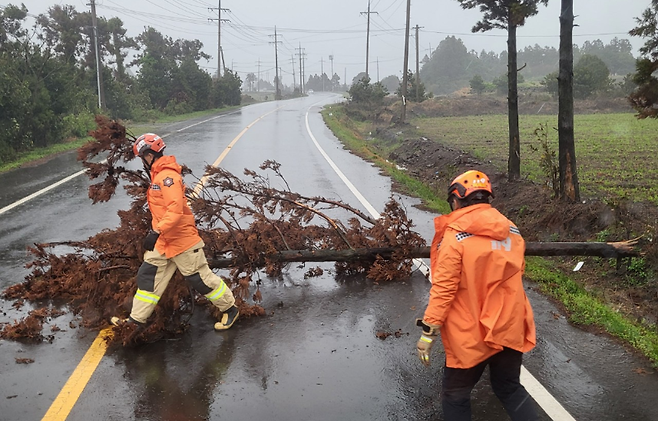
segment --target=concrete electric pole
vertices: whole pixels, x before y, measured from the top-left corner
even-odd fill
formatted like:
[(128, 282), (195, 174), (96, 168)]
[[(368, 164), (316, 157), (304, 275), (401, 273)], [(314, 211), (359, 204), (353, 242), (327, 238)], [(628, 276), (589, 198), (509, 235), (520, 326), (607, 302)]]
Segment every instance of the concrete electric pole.
[(101, 60), (99, 52), (98, 32), (97, 23), (97, 18), (95, 4), (95, 0), (90, 0), (91, 11), (92, 17), (92, 27), (93, 31), (96, 68), (97, 79), (98, 101), (98, 105), (99, 109), (104, 109), (104, 98), (102, 84)]
[(275, 47), (275, 74), (276, 72), (275, 79), (275, 100), (281, 100), (280, 82), (279, 78), (278, 55), (278, 43), (281, 41), (278, 41), (278, 37), (275, 25), (274, 41), (273, 43)]
[[(221, 46), (221, 22), (230, 22), (230, 20), (222, 19), (221, 16), (222, 11), (229, 11), (229, 9), (225, 9), (221, 7), (221, 0), (218, 0), (218, 8), (209, 8), (210, 11), (217, 10), (218, 12), (218, 19), (210, 18), (209, 17), (209, 21), (218, 21), (218, 34), (217, 57), (217, 78), (221, 77), (223, 68), (225, 74), (225, 63), (223, 59), (223, 52)], [(222, 67), (222, 62), (224, 64)]]
[(406, 117), (406, 103), (408, 76), (408, 66), (409, 44), (410, 17), (410, 6), (411, 0), (407, 0), (406, 24), (405, 31), (405, 47), (403, 69), (402, 97), (402, 104), (401, 123), (404, 124)]
[(362, 12), (359, 14), (366, 14), (367, 16), (367, 27), (366, 48), (366, 57), (365, 70), (366, 76), (370, 77), (369, 76), (369, 43), (370, 21), (370, 15), (373, 13), (378, 13), (376, 12), (371, 12), (370, 7), (371, 2), (369, 0), (368, 5), (367, 12)]

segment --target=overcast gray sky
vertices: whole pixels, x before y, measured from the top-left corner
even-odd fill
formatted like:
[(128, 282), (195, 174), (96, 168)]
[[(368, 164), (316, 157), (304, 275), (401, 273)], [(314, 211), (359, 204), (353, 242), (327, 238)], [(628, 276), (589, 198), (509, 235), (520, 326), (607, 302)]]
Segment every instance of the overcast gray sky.
[[(274, 39), (275, 25), (279, 39), (278, 57), (284, 84), (292, 84), (293, 60), (297, 82), (299, 78), (299, 46), (305, 54), (305, 75), (335, 72), (350, 82), (355, 75), (365, 70), (367, 9), (369, 0), (215, 0), (96, 0), (98, 15), (107, 18), (120, 17), (130, 36), (136, 36), (149, 26), (172, 38), (197, 39), (203, 43), (205, 51), (214, 58), (200, 64), (213, 74), (217, 67), (217, 9), (221, 1), (222, 15), (221, 37), (226, 66), (238, 72), (243, 80), (247, 73), (260, 71), (261, 77), (271, 81), (274, 77)], [(482, 15), (478, 10), (462, 10), (457, 0), (411, 0), (411, 26), (419, 26), (420, 59), (449, 35), (460, 37), (469, 50), (501, 52), (506, 49), (506, 32), (499, 30), (474, 34), (470, 30)], [(605, 44), (615, 37), (629, 39), (635, 48), (634, 56), (644, 40), (628, 36), (628, 31), (636, 25), (635, 19), (650, 5), (650, 0), (574, 0), (577, 26), (574, 30), (574, 43), (580, 45), (588, 40), (601, 39)], [(369, 72), (372, 79), (377, 80), (392, 74), (401, 76), (403, 67), (406, 0), (371, 0), (371, 26)], [(558, 47), (560, 0), (550, 0), (548, 7), (540, 6), (539, 14), (531, 18), (518, 31), (518, 48), (534, 45)], [(55, 4), (71, 4), (79, 11), (89, 10), (89, 0), (26, 0), (25, 4), (32, 15), (44, 13)], [(412, 37), (410, 44), (410, 69), (415, 70), (415, 41)], [(21, 3), (0, 0), (1, 5)]]

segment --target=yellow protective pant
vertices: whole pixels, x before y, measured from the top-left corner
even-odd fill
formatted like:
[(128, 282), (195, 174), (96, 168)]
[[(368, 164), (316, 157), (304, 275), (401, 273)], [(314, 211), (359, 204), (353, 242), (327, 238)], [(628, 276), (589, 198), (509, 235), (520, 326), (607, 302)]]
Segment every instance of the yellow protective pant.
[(130, 316), (134, 320), (141, 323), (145, 323), (154, 310), (177, 268), (189, 283), (200, 293), (207, 297), (221, 311), (225, 311), (235, 304), (235, 300), (231, 291), (221, 278), (212, 272), (208, 265), (203, 248), (204, 244), (202, 241), (179, 255), (169, 258), (155, 250), (145, 252), (144, 260), (138, 271), (137, 280), (138, 288), (133, 300), (133, 305)]

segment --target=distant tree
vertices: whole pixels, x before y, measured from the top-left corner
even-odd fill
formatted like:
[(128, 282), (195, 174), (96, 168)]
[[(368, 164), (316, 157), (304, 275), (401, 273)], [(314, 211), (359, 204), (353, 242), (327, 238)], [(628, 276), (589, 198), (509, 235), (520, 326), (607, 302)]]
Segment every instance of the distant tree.
[[(496, 88), (497, 92), (501, 94), (505, 94), (509, 92), (509, 79), (507, 74), (500, 75), (492, 81), (493, 84)], [(524, 83), (525, 79), (523, 75), (519, 73), (517, 77), (517, 83)]]
[(527, 46), (522, 50), (518, 52), (518, 57), (517, 59), (519, 63), (524, 63), (524, 73), (530, 78), (542, 77), (551, 72), (555, 71), (559, 56), (557, 49), (553, 47), (542, 47), (536, 44), (533, 46)]
[(645, 38), (645, 44), (640, 49), (642, 57), (637, 60), (636, 65), (636, 71), (633, 77), (633, 81), (638, 87), (629, 97), (630, 103), (638, 113), (636, 117), (643, 119), (648, 117), (653, 118), (658, 118), (658, 79), (655, 74), (658, 70), (658, 0), (652, 0), (650, 7), (645, 10), (640, 18), (635, 19), (638, 26), (629, 32), (630, 35)]
[(381, 80), (380, 83), (385, 87), (388, 92), (395, 92), (398, 87), (399, 87), (401, 82), (399, 78), (395, 75), (389, 75)]
[(123, 22), (118, 18), (115, 17), (107, 21), (106, 28), (109, 36), (105, 47), (112, 56), (113, 60), (116, 65), (116, 79), (120, 81), (126, 81), (125, 60), (128, 54), (129, 49), (137, 49), (137, 42), (132, 37), (126, 37), (127, 29), (123, 27)]
[(81, 57), (84, 51), (85, 44), (83, 43), (84, 35), (87, 31), (85, 27), (84, 18), (75, 10), (74, 6), (68, 5), (63, 6), (59, 5), (54, 5), (48, 9), (47, 14), (40, 14), (36, 19), (37, 23), (42, 29), (38, 37), (44, 42), (48, 49), (52, 51), (66, 62), (70, 64), (75, 64)]
[(331, 82), (331, 89), (332, 91), (338, 89), (340, 89), (340, 76), (337, 74), (335, 72), (331, 79), (330, 84)]
[[(425, 91), (425, 86), (421, 81), (418, 85), (416, 82), (416, 79), (411, 71), (412, 70), (408, 70), (407, 83), (407, 94), (408, 92), (407, 100), (415, 102), (417, 97), (416, 93), (418, 93), (419, 102), (422, 102), (430, 97)], [(402, 96), (402, 84), (401, 82), (395, 92), (396, 95), (401, 98)]]
[(485, 90), (486, 89), (486, 85), (483, 79), (480, 75), (475, 75), (470, 81), (470, 85), (472, 92), (476, 93), (477, 95), (481, 95)]
[(595, 55), (601, 59), (607, 66), (612, 74), (623, 75), (630, 73), (634, 70), (635, 59), (632, 54), (633, 48), (629, 40), (615, 37), (609, 44), (605, 44), (599, 39), (592, 41), (585, 41), (580, 51), (581, 54)]
[(618, 82), (617, 87), (620, 91), (623, 96), (627, 97), (633, 93), (637, 87), (637, 85), (634, 80), (634, 74), (629, 74), (624, 76), (622, 80)]
[(364, 104), (370, 106), (380, 105), (383, 99), (388, 93), (385, 87), (379, 82), (372, 84), (370, 82), (370, 77), (364, 76), (361, 80), (353, 84), (347, 93), (349, 93), (351, 102), (359, 104)]
[(610, 77), (610, 73), (605, 63), (598, 57), (594, 55), (584, 54), (573, 68), (574, 76), (574, 97), (580, 99), (584, 99), (596, 92), (603, 92), (610, 88), (611, 84)]
[[(367, 77), (367, 74), (364, 72), (359, 72), (352, 80), (352, 85), (356, 84), (362, 81), (364, 77)], [(368, 79), (370, 82), (369, 76)]]
[(440, 42), (439, 46), (429, 60), (421, 69), (421, 79), (434, 94), (448, 94), (460, 89), (468, 84), (469, 76), (469, 70), (473, 62), (478, 60), (477, 56), (469, 53), (462, 40), (453, 36), (449, 36)]
[(227, 68), (221, 77), (213, 79), (212, 95), (211, 100), (214, 107), (218, 108), (226, 105), (231, 106), (240, 105), (242, 96), (241, 91), (242, 82), (239, 76)]
[(255, 74), (253, 73), (248, 73), (245, 79), (245, 81), (247, 84), (249, 88), (249, 91), (253, 91), (254, 89), (254, 83), (255, 83), (257, 78)]
[(508, 32), (507, 44), (508, 60), (508, 107), (509, 141), (508, 176), (510, 180), (520, 179), (520, 139), (518, 109), (517, 64), (517, 50), (516, 33), (517, 27), (523, 26), (527, 18), (538, 14), (538, 4), (547, 5), (548, 0), (457, 0), (464, 9), (472, 9), (478, 6), (483, 15), (483, 19), (472, 28), (472, 32), (485, 32), (495, 28), (504, 29)]
[(553, 72), (548, 74), (544, 77), (540, 83), (545, 86), (549, 94), (555, 98), (557, 98), (558, 94), (558, 72)]

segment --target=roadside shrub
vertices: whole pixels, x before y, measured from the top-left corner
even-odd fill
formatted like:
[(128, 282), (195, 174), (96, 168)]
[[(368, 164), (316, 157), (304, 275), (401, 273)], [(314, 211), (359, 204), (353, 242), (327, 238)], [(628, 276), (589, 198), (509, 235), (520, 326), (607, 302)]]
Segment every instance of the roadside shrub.
[(17, 155), (15, 151), (11, 146), (6, 143), (2, 141), (0, 141), (0, 165), (3, 165), (14, 160), (15, 160)]
[(356, 83), (352, 85), (348, 92), (350, 96), (351, 102), (373, 106), (382, 104), (384, 97), (389, 93), (381, 83), (370, 84), (370, 77), (365, 76)]
[(96, 128), (96, 124), (93, 113), (87, 111), (82, 113), (66, 115), (63, 119), (63, 133), (65, 138), (73, 137), (77, 138), (86, 137), (90, 131)]
[(473, 93), (480, 95), (485, 91), (486, 87), (486, 85), (483, 79), (480, 75), (475, 75), (470, 81), (470, 87)]
[(544, 86), (548, 92), (553, 98), (557, 98), (558, 94), (558, 72), (553, 72), (546, 75), (540, 83)]
[(171, 99), (167, 104), (164, 110), (165, 114), (170, 115), (170, 116), (184, 114), (193, 112), (193, 106), (189, 102), (183, 101), (185, 102), (180, 102), (175, 99)]
[(540, 149), (530, 145), (531, 150), (541, 153), (540, 160), (540, 167), (546, 179), (546, 184), (551, 190), (554, 198), (559, 196), (559, 168), (557, 154), (554, 148), (553, 149), (549, 143), (548, 129), (547, 131), (548, 124), (540, 123), (539, 127), (534, 130), (534, 134), (540, 143)]
[[(495, 86), (497, 91), (501, 94), (508, 94), (508, 75), (505, 73), (496, 78), (492, 81)], [(524, 83), (525, 79), (522, 74), (518, 73), (517, 76), (517, 86)]]

